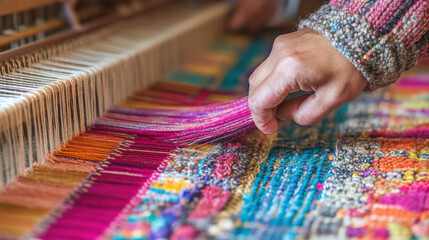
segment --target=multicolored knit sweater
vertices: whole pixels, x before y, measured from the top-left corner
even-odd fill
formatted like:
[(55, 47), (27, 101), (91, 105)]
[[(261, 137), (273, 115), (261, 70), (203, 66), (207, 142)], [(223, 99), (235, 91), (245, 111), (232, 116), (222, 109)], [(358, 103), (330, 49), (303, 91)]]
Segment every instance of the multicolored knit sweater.
[(429, 55), (429, 0), (332, 0), (299, 24), (299, 28), (311, 28), (330, 40), (333, 46), (348, 58), (364, 76), (368, 81), (367, 90), (373, 90), (390, 84), (396, 81), (402, 72), (416, 65), (419, 60)]

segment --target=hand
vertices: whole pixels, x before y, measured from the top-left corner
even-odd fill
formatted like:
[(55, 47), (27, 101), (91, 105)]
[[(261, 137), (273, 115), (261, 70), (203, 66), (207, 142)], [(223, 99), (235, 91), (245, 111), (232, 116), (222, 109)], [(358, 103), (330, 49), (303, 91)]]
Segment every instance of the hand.
[(233, 30), (244, 30), (254, 32), (259, 30), (265, 26), (265, 25), (274, 13), (277, 5), (277, 0), (239, 0), (237, 5), (233, 12), (232, 16), (229, 23), (229, 28)]
[[(249, 79), (249, 106), (256, 126), (266, 134), (272, 134), (279, 130), (279, 121), (293, 121), (301, 125), (311, 125), (321, 120), (338, 107), (356, 98), (366, 85), (366, 80), (348, 59), (335, 49), (326, 38), (310, 29), (304, 29), (293, 33), (279, 36), (275, 39), (272, 50), (269, 56), (253, 73)], [(306, 95), (282, 102), (289, 93), (300, 91), (314, 91), (313, 95)]]

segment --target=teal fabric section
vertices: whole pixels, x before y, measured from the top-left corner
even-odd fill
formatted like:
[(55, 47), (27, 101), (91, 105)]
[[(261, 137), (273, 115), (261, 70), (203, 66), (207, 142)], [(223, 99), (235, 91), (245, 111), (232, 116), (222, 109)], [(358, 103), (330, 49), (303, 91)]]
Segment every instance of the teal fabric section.
[(308, 212), (315, 208), (315, 202), (320, 196), (320, 191), (331, 167), (335, 145), (339, 135), (339, 127), (344, 119), (347, 107), (345, 106), (319, 124), (309, 127), (298, 126), (294, 124), (283, 127), (274, 146), (267, 159), (260, 167), (260, 171), (253, 184), (251, 193), (243, 197), (244, 204), (243, 209), (239, 217), (240, 223), (239, 227), (235, 229), (231, 238), (238, 239), (294, 239), (302, 228)]

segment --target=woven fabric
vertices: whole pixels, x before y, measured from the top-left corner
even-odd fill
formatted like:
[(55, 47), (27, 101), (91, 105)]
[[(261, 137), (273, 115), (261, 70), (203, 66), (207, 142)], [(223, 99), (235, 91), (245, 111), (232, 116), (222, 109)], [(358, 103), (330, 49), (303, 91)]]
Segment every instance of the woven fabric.
[(250, 135), (226, 145), (213, 145), (207, 149), (189, 148), (170, 161), (157, 180), (153, 182), (147, 193), (140, 196), (135, 206), (115, 234), (115, 239), (167, 238), (178, 239), (191, 239), (197, 237), (227, 239), (253, 239), (270, 238), (277, 239), (312, 238), (317, 239), (321, 237), (342, 239), (355, 237), (373, 239), (428, 237), (428, 219), (428, 143), (428, 96), (429, 84), (424, 76), (411, 76), (388, 89), (364, 95), (336, 112), (319, 124), (311, 127), (286, 126), (274, 141), (267, 157), (257, 157), (267, 154), (259, 144), (269, 141)]
[[(428, 157), (428, 99), (429, 83), (425, 75), (421, 73), (403, 79), (394, 86), (371, 94), (364, 94), (351, 103), (332, 114), (321, 123), (310, 127), (302, 127), (294, 125), (285, 126), (274, 141), (268, 156), (260, 145), (268, 141), (257, 138), (255, 147), (255, 136), (250, 135), (227, 145), (213, 145), (209, 149), (189, 148), (170, 161), (157, 180), (153, 182), (147, 193), (140, 196), (126, 219), (115, 232), (114, 239), (168, 238), (176, 239), (210, 238), (227, 239), (271, 239), (320, 238), (332, 239), (359, 238), (374, 239), (428, 237)], [(423, 66), (419, 71), (426, 71)]]
[[(373, 239), (428, 237), (428, 219), (427, 180), (428, 156), (428, 102), (429, 82), (424, 74), (418, 73), (403, 79), (392, 87), (369, 94), (365, 94), (337, 111), (321, 123), (310, 127), (302, 127), (294, 125), (285, 126), (272, 144), (269, 139), (260, 140), (260, 136), (249, 135), (227, 145), (212, 145), (209, 149), (187, 148), (176, 158), (172, 158), (156, 181), (152, 183), (147, 193), (140, 196), (126, 219), (115, 232), (114, 239), (166, 238), (179, 239), (207, 238), (230, 239), (277, 239), (312, 238), (317, 239), (321, 237), (342, 239), (355, 237)], [(271, 145), (269, 154), (265, 152), (266, 144)], [(422, 66), (417, 72), (426, 71)]]
[(427, 111), (429, 86), (428, 81), (425, 75), (402, 78), (398, 83), (389, 89), (372, 94), (364, 95), (349, 104), (346, 119), (343, 125), (344, 133), (338, 144), (337, 155), (333, 162), (327, 178), (319, 205), (312, 213), (310, 231), (311, 236), (326, 235), (339, 238), (354, 237), (373, 239), (410, 239), (414, 237), (425, 238), (429, 233), (429, 220), (428, 216), (429, 206), (427, 173), (429, 165), (429, 151), (428, 128), (429, 116)]

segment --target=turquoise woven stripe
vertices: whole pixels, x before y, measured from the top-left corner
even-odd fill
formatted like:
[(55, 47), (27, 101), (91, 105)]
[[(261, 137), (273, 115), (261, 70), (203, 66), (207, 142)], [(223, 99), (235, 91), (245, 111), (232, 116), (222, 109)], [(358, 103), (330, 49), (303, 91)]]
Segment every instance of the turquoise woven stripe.
[(292, 239), (306, 231), (305, 230), (306, 215), (309, 211), (314, 208), (314, 204), (321, 194), (321, 187), (326, 178), (331, 165), (335, 144), (338, 138), (339, 125), (343, 121), (347, 107), (343, 107), (339, 111), (323, 121), (320, 125), (305, 127), (294, 125), (290, 127), (284, 127), (266, 161), (261, 165), (260, 170), (253, 184), (251, 193), (243, 198), (244, 204), (242, 212), (239, 217), (241, 224), (233, 233), (233, 238), (244, 239)]

